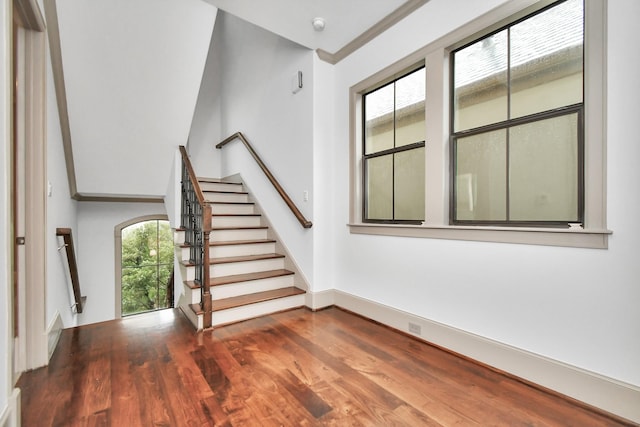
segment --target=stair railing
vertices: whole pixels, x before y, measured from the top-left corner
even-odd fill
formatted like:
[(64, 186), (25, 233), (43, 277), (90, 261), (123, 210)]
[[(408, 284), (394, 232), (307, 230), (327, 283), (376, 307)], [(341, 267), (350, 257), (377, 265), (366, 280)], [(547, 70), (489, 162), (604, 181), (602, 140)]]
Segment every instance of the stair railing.
[(247, 149), (269, 180), (279, 194), (300, 223), (305, 228), (312, 228), (312, 222), (306, 219), (270, 171), (241, 132), (237, 132), (230, 136), (215, 146), (220, 149), (230, 142), (236, 139), (241, 140)]
[(184, 146), (179, 146), (182, 157), (182, 166), (181, 191), (182, 195), (181, 212), (181, 226), (185, 232), (185, 242), (190, 248), (190, 263), (195, 266), (195, 284), (199, 286), (201, 297), (200, 306), (203, 313), (203, 328), (211, 328), (212, 320), (212, 303), (210, 289), (210, 272), (209, 243), (212, 224), (212, 214), (211, 207), (204, 197)]
[(75, 303), (71, 308), (75, 307), (77, 313), (82, 313), (86, 297), (81, 296), (77, 264), (71, 228), (56, 228), (56, 236), (63, 237), (64, 244), (57, 249), (60, 250), (66, 248), (66, 254), (74, 296)]

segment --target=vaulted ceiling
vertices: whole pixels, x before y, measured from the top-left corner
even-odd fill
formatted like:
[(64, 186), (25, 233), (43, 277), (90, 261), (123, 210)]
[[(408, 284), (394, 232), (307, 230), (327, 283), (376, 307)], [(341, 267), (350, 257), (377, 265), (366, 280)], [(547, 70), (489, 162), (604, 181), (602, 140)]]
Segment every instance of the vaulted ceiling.
[[(126, 197), (159, 198), (165, 194), (176, 147), (187, 141), (218, 8), (317, 52), (323, 59), (335, 62), (428, 0), (100, 0), (88, 2), (56, 0), (57, 17), (47, 16), (48, 21), (57, 18), (59, 33), (59, 51), (62, 67), (57, 71), (56, 82), (66, 90), (66, 106), (61, 106), (68, 114), (67, 158), (71, 168), (71, 190), (78, 199)], [(311, 21), (319, 16), (326, 23), (323, 31), (315, 31)]]

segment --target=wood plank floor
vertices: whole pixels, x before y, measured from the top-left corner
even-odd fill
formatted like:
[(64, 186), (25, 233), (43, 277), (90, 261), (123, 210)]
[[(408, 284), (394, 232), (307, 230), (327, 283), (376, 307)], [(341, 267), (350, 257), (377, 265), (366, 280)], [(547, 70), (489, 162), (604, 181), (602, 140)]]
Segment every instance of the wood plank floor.
[(382, 326), (336, 308), (315, 312), (298, 309), (197, 333), (179, 311), (167, 310), (104, 323), (64, 330), (49, 366), (23, 374), (18, 385), (22, 390), (22, 426), (394, 426), (612, 426), (631, 425), (575, 405)]

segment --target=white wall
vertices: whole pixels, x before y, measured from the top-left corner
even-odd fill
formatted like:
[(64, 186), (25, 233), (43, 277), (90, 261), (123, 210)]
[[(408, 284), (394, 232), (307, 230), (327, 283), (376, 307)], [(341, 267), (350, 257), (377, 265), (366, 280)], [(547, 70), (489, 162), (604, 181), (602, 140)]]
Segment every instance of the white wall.
[[(219, 37), (223, 44), (220, 48), (222, 68), (220, 77), (224, 83), (221, 88), (220, 130), (223, 139), (238, 131), (242, 132), (294, 202), (308, 219), (313, 221), (313, 124), (312, 120), (313, 104), (313, 52), (309, 50), (230, 15), (220, 12), (216, 23), (215, 38)], [(265, 211), (281, 238), (283, 243), (294, 256), (296, 262), (311, 283), (313, 274), (312, 243), (313, 229), (303, 229), (240, 142), (236, 141), (225, 147), (221, 155), (222, 163), (221, 174), (225, 176), (241, 173), (244, 180)], [(304, 88), (295, 95), (291, 90), (291, 79), (299, 70), (303, 72)], [(199, 151), (193, 139), (190, 144), (190, 150)], [(309, 191), (309, 201), (303, 201), (303, 191)]]
[(640, 170), (636, 165), (640, 149), (633, 126), (640, 111), (638, 98), (628, 94), (640, 93), (636, 77), (640, 72), (640, 54), (633, 44), (634, 17), (640, 16), (640, 4), (633, 0), (609, 1), (608, 206), (608, 225), (615, 233), (610, 237), (608, 250), (599, 250), (390, 237), (350, 234), (346, 226), (349, 216), (349, 87), (505, 1), (431, 0), (425, 6), (335, 66), (333, 114), (323, 122), (334, 125), (331, 137), (322, 139), (314, 149), (316, 193), (333, 194), (330, 223), (323, 229), (331, 232), (318, 250), (333, 256), (330, 260), (319, 257), (315, 269), (333, 268), (336, 289), (550, 358), (640, 387), (640, 311), (636, 308), (640, 297), (640, 265), (638, 258), (640, 195), (635, 185), (640, 181)]
[[(189, 136), (188, 150), (192, 165), (197, 175), (212, 178), (221, 178), (221, 154), (220, 150), (215, 149), (215, 145), (227, 136), (221, 133), (222, 91), (222, 67), (224, 36), (222, 32), (222, 28), (216, 25), (213, 30), (202, 80)], [(222, 19), (222, 11), (218, 16), (217, 21)]]
[(142, 216), (156, 214), (166, 215), (164, 204), (158, 203), (118, 203), (96, 202), (80, 202), (78, 206), (78, 234), (76, 238), (78, 245), (77, 249), (78, 271), (82, 295), (87, 296), (85, 311), (77, 317), (79, 325), (115, 319), (115, 293), (116, 274), (115, 269), (115, 227), (125, 221)]
[(10, 356), (13, 352), (11, 325), (11, 277), (12, 265), (10, 257), (11, 252), (10, 237), (10, 174), (10, 149), (11, 145), (10, 130), (10, 123), (11, 81), (10, 77), (11, 61), (11, 10), (10, 3), (3, 1), (0, 5), (0, 162), (0, 298), (2, 302), (0, 318), (0, 418), (6, 409), (10, 392), (12, 388), (11, 375)]
[(78, 237), (77, 214), (77, 202), (71, 198), (64, 154), (62, 138), (49, 52), (47, 48), (46, 76), (47, 80), (46, 88), (47, 118), (47, 178), (51, 186), (51, 195), (46, 199), (47, 207), (47, 261), (46, 266), (47, 272), (46, 297), (46, 324), (50, 325), (58, 312), (65, 328), (77, 325), (77, 316), (70, 307), (75, 303), (71, 284), (65, 250), (58, 251), (58, 247), (63, 244), (62, 239), (56, 236), (56, 228), (71, 228), (77, 252)]
[(332, 145), (335, 130), (334, 119), (334, 106), (336, 102), (335, 83), (335, 68), (314, 55), (314, 98), (313, 121), (314, 145), (313, 153), (314, 207), (313, 215), (314, 223), (313, 268), (314, 281), (313, 292), (319, 292), (329, 290), (335, 287), (336, 242), (333, 236), (336, 227), (345, 227), (346, 220), (341, 223), (335, 221), (336, 217), (335, 204), (336, 200), (333, 189), (336, 185), (336, 165), (333, 152), (326, 148)]

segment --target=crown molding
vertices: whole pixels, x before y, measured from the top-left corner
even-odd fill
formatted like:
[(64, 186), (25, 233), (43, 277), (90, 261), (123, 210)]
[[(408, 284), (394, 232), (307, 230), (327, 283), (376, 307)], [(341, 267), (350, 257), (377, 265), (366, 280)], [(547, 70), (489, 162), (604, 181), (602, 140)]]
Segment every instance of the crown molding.
[(331, 53), (321, 49), (316, 49), (316, 53), (320, 59), (333, 65), (339, 62), (363, 46), (388, 29), (403, 19), (428, 2), (430, 0), (409, 0), (364, 32), (340, 49), (336, 53)]

